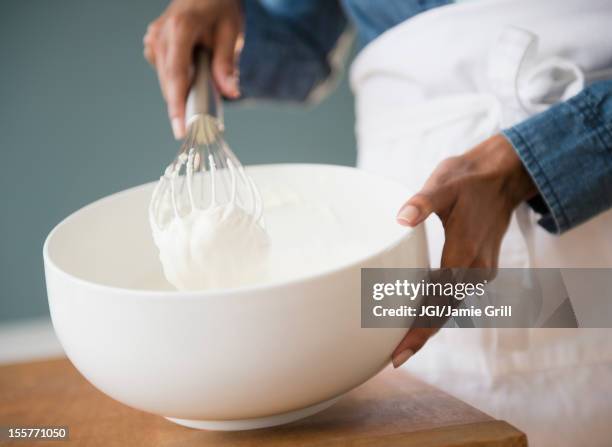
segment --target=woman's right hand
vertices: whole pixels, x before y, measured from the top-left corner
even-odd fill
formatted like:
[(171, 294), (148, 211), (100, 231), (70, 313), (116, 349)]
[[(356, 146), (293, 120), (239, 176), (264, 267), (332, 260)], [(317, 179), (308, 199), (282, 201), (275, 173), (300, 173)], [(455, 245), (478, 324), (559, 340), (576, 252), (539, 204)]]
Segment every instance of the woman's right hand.
[(179, 139), (185, 136), (185, 106), (187, 94), (191, 83), (193, 50), (196, 46), (201, 45), (211, 50), (212, 56), (211, 70), (213, 79), (221, 94), (234, 99), (239, 96), (238, 79), (236, 64), (236, 52), (237, 42), (242, 32), (242, 14), (239, 0), (173, 0), (161, 16), (149, 24), (148, 28), (143, 40), (145, 57), (157, 72), (162, 92), (167, 104), (168, 112), (174, 136)]

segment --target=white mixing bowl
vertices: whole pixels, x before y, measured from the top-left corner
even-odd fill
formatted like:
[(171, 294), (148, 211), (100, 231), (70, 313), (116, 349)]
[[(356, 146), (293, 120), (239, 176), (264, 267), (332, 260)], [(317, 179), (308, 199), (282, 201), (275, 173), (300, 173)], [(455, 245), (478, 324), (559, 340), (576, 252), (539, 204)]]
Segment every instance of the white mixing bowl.
[(406, 229), (395, 223), (396, 210), (411, 193), (397, 184), (353, 168), (331, 165), (257, 165), (247, 170), (263, 190), (276, 187), (272, 180), (304, 189), (314, 196), (334, 202), (337, 215), (348, 217), (377, 248), (370, 253), (335, 268), (281, 282), (217, 291), (175, 292), (164, 279), (147, 220), (147, 207), (154, 184), (147, 184), (106, 197), (72, 214), (52, 231), (44, 244), (44, 260), (49, 304), (55, 330), (71, 362), (95, 387), (124, 404), (163, 416), (189, 427), (223, 430), (237, 430), (284, 424), (324, 409), (348, 391), (375, 375), (389, 362), (390, 356), (406, 329), (361, 329), (360, 300), (360, 267), (426, 267), (428, 262), (424, 228)]

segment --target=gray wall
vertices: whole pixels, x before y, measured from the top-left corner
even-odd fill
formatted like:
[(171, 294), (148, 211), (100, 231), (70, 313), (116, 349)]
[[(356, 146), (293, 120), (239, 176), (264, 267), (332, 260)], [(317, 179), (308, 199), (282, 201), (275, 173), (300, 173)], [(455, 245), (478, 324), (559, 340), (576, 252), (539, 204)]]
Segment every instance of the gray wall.
[[(172, 139), (155, 75), (142, 58), (142, 37), (147, 24), (163, 10), (165, 2), (157, 0), (103, 1), (63, 0), (5, 0), (0, 7), (0, 144), (2, 172), (0, 178), (0, 322), (48, 314), (41, 255), (45, 235), (63, 218), (83, 205), (116, 191), (156, 179), (175, 153), (178, 144)], [(345, 81), (335, 93), (317, 108), (304, 109), (296, 106), (254, 105), (244, 108), (231, 107), (226, 114), (230, 144), (245, 164), (279, 162), (314, 162), (354, 164), (354, 148), (352, 99)]]

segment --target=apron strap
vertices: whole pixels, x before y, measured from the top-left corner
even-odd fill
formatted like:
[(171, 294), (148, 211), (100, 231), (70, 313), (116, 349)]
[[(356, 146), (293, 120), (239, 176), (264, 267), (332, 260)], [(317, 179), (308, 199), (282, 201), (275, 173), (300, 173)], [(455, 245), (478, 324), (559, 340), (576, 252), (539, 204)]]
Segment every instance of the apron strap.
[(542, 112), (553, 104), (567, 100), (582, 90), (585, 84), (584, 72), (571, 60), (557, 56), (550, 57), (537, 61), (538, 36), (531, 32), (515, 26), (507, 26), (501, 32), (489, 55), (487, 67), (487, 78), (492, 92), (504, 106), (504, 114), (502, 126), (522, 120), (536, 113)]

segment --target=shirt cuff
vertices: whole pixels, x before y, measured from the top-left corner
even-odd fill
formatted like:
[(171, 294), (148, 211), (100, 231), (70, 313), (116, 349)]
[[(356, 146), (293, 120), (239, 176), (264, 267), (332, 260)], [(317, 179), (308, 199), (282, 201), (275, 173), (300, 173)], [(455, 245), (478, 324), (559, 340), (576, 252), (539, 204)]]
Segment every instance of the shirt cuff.
[(502, 132), (513, 146), (540, 193), (538, 197), (528, 202), (532, 209), (542, 215), (538, 223), (550, 233), (563, 233), (610, 207), (612, 203), (612, 127), (610, 123), (612, 116), (612, 82), (603, 82), (586, 89), (566, 102), (558, 104)]

